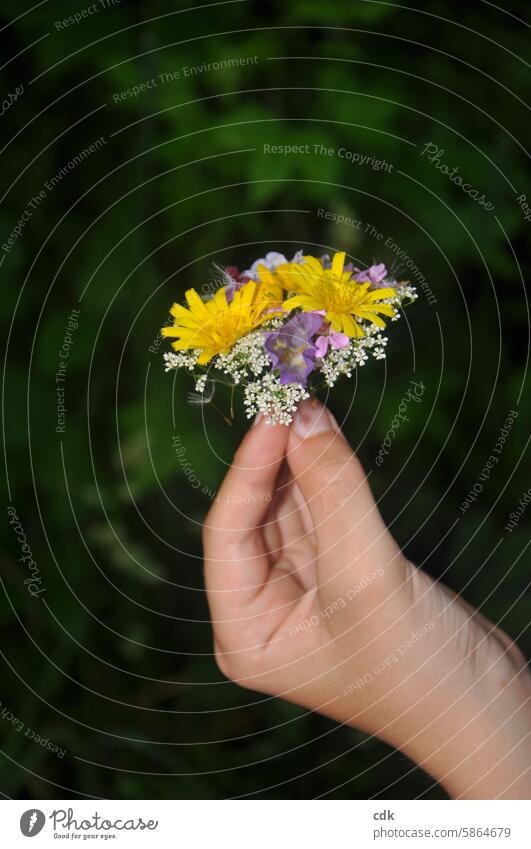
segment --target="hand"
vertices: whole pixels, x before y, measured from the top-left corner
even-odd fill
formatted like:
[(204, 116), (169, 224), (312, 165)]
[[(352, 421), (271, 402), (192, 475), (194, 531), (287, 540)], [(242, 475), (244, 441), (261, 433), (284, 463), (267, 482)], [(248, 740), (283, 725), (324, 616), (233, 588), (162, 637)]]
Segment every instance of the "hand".
[(302, 403), (290, 428), (258, 421), (245, 436), (204, 524), (204, 543), (207, 589), (213, 624), (215, 653), (221, 672), (241, 686), (283, 698), (377, 736), (403, 751), (442, 783), (451, 796), (463, 798), (530, 798), (530, 680), (522, 654), (507, 636), (440, 583), (435, 582), (406, 559), (381, 518), (362, 467), (329, 411), (315, 400)]

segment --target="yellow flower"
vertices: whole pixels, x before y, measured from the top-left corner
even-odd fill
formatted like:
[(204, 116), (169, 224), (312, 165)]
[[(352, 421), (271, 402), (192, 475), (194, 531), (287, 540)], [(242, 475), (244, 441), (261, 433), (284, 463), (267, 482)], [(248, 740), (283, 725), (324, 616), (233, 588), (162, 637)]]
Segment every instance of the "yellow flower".
[(270, 298), (276, 303), (281, 303), (283, 296), (283, 288), (281, 279), (273, 272), (261, 263), (258, 267), (258, 273), (261, 287), (266, 296)]
[(293, 263), (283, 264), (277, 268), (276, 272), (284, 289), (296, 294), (283, 302), (283, 309), (288, 311), (300, 306), (304, 311), (313, 311), (324, 310), (333, 330), (342, 332), (351, 337), (360, 337), (365, 335), (363, 327), (356, 319), (366, 320), (380, 327), (385, 327), (385, 323), (379, 315), (393, 316), (396, 310), (392, 305), (379, 302), (396, 295), (395, 289), (390, 287), (369, 291), (370, 283), (358, 283), (352, 280), (352, 272), (344, 270), (345, 252), (339, 252), (334, 255), (331, 268), (324, 269), (318, 259), (305, 255), (303, 264)]
[(174, 325), (161, 328), (161, 334), (165, 337), (178, 337), (171, 345), (177, 351), (188, 349), (200, 351), (197, 362), (201, 365), (208, 363), (217, 354), (227, 351), (242, 337), (272, 317), (272, 313), (266, 311), (278, 306), (278, 299), (275, 300), (272, 293), (253, 281), (249, 281), (236, 291), (229, 305), (224, 289), (219, 289), (211, 299), (204, 302), (194, 288), (185, 292), (188, 309), (178, 304), (173, 304), (170, 312), (174, 319)]

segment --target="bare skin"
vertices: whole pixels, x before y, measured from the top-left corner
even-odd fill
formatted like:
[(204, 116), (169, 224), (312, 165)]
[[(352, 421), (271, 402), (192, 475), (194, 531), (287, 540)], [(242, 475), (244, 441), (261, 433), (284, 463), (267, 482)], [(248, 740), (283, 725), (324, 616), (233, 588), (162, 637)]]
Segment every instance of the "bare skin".
[(291, 427), (271, 426), (261, 420), (246, 434), (204, 524), (205, 576), (213, 624), (216, 657), (222, 673), (241, 686), (290, 701), (377, 736), (404, 752), (442, 784), (452, 798), (531, 798), (531, 679), (522, 654), (509, 637), (439, 582), (435, 582), (406, 559), (381, 518), (362, 467), (328, 410), (316, 401), (304, 401)]

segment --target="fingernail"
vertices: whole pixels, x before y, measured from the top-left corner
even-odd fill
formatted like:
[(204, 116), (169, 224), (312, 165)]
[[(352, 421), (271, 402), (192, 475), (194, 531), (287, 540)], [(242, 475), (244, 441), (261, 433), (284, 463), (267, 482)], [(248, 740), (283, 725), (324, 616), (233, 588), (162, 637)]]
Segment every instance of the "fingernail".
[(262, 418), (263, 418), (262, 413), (258, 413), (255, 418), (252, 424), (252, 426), (253, 428), (257, 426), (260, 422)]
[(301, 439), (312, 437), (327, 432), (338, 432), (340, 429), (335, 418), (327, 408), (314, 399), (310, 399), (301, 403), (295, 416), (293, 426), (295, 432)]

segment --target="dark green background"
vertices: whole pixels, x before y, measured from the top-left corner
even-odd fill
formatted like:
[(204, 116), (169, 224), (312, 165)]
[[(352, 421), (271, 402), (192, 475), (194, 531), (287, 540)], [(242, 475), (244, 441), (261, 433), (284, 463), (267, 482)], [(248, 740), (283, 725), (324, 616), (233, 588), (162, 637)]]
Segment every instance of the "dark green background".
[[(194, 472), (205, 487), (215, 490), (246, 426), (239, 404), (231, 427), (211, 408), (186, 406), (189, 378), (163, 375), (161, 355), (150, 351), (171, 302), (211, 279), (211, 261), (244, 267), (267, 250), (322, 252), (343, 248), (360, 263), (394, 258), (379, 242), (315, 216), (320, 207), (372, 223), (411, 256), (425, 275), (438, 302), (430, 307), (424, 295), (391, 332), (388, 362), (374, 362), (334, 390), (330, 404), (367, 465), (383, 513), (410, 558), (444, 580), (527, 647), (528, 514), (510, 535), (503, 528), (530, 481), (527, 448), (529, 417), (527, 373), (528, 317), (524, 286), (530, 229), (515, 198), (528, 189), (529, 65), (527, 3), (420, 3), (408, 9), (381, 2), (239, 2), (180, 12), (188, 3), (123, 1), (61, 31), (53, 23), (90, 4), (49, 2), (13, 22), (30, 4), (3, 0), (2, 98), (22, 83), (25, 92), (2, 118), (0, 226), (3, 244), (35, 193), (80, 151), (103, 135), (107, 143), (50, 191), (1, 265), (1, 322), (5, 329), (4, 444), (10, 490), (3, 501), (16, 507), (46, 585), (45, 603), (26, 593), (19, 548), (4, 513), (1, 556), (1, 706), (67, 750), (63, 761), (27, 740), (4, 719), (0, 723), (0, 790), (9, 797), (230, 797), (253, 793), (259, 797), (412, 798), (444, 795), (423, 772), (379, 742), (282, 702), (248, 693), (225, 681), (214, 665), (202, 575), (199, 526), (211, 501), (188, 482), (171, 443), (179, 433)], [(263, 144), (321, 144), (387, 159), (393, 172), (375, 171), (332, 156), (264, 156)], [(116, 104), (112, 94), (183, 67), (243, 56), (258, 56), (257, 64), (183, 77)], [(55, 376), (67, 315), (80, 306), (80, 323), (68, 363), (66, 433), (56, 434)], [(374, 457), (411, 378), (423, 381), (427, 389), (379, 470)], [(511, 408), (519, 412), (498, 466), (465, 516), (458, 508), (480, 474)], [(488, 213), (420, 155), (429, 140), (444, 148), (444, 159), (495, 205)], [(215, 399), (226, 413), (227, 398)]]

